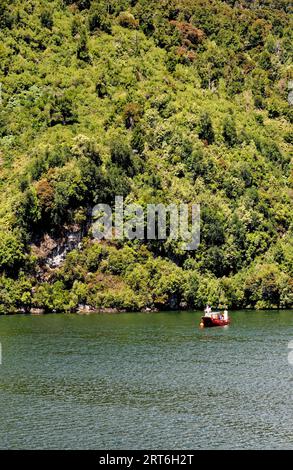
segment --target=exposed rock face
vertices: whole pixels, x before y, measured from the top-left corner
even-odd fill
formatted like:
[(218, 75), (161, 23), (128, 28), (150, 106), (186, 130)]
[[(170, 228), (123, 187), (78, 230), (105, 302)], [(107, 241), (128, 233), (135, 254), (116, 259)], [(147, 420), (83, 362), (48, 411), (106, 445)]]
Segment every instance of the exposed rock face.
[(54, 239), (50, 234), (45, 234), (40, 241), (39, 241), (31, 246), (33, 254), (37, 256), (43, 268), (49, 268), (53, 269), (59, 267), (64, 260), (68, 252), (80, 247), (82, 238), (84, 235), (84, 230), (79, 226), (75, 225), (75, 226), (66, 227), (60, 237)]
[(53, 248), (46, 261), (47, 266), (51, 268), (55, 268), (59, 266), (64, 260), (68, 252), (80, 247), (82, 236), (81, 230), (75, 232), (69, 233), (67, 237), (64, 241), (62, 240)]

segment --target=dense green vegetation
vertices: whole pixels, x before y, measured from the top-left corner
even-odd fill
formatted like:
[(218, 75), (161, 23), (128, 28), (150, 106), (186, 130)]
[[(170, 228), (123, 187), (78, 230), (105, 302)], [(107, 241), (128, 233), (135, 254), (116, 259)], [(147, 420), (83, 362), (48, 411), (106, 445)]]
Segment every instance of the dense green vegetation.
[[(291, 167), (293, 109), (288, 102), (288, 84), (292, 76), (292, 19), (289, 1), (151, 0), (29, 0), (25, 2), (0, 0), (0, 72), (1, 90), (0, 113), (0, 312), (4, 313), (41, 307), (48, 311), (74, 311), (83, 303), (97, 309), (113, 308), (135, 310), (146, 308), (201, 308), (207, 302), (254, 308), (289, 307), (293, 305), (293, 267)], [(175, 241), (94, 242), (88, 229), (90, 209), (97, 202), (113, 203), (114, 195), (123, 195), (126, 202), (149, 203), (201, 203), (201, 244), (196, 251), (183, 251)], [(65, 261), (57, 268), (47, 267), (43, 240), (61, 240), (65, 233), (79, 229), (84, 235), (80, 245), (68, 254)]]

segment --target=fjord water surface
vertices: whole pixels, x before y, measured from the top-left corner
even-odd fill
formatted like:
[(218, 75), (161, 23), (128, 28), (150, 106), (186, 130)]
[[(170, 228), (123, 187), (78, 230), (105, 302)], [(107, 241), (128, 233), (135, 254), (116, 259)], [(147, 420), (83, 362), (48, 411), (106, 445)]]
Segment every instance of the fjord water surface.
[(0, 367), (0, 448), (20, 449), (236, 449), (293, 449), (293, 366), (288, 363), (288, 344), (293, 338), (293, 312), (289, 311), (231, 312), (232, 323), (229, 327), (198, 329), (201, 312), (185, 312), (102, 314), (83, 316), (58, 314), (42, 316), (0, 316), (0, 339), (2, 346), (2, 363)]

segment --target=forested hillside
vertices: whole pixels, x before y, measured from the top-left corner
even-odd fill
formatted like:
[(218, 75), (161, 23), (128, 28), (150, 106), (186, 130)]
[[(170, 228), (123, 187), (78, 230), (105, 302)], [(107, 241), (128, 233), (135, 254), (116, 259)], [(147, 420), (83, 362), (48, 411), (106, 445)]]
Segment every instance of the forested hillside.
[[(288, 99), (292, 78), (292, 13), (289, 1), (151, 0), (44, 0), (12, 1), (0, 0), (0, 272), (0, 314), (42, 308), (46, 311), (74, 311), (86, 304), (94, 309), (201, 308), (206, 302), (227, 304), (231, 308), (284, 308), (293, 306), (292, 188), (292, 105)], [(183, 251), (176, 241), (125, 241), (97, 242), (91, 237), (90, 216), (92, 205), (102, 202), (113, 204), (115, 195), (123, 195), (126, 202), (137, 202), (144, 207), (149, 203), (201, 203), (201, 243), (196, 251)]]

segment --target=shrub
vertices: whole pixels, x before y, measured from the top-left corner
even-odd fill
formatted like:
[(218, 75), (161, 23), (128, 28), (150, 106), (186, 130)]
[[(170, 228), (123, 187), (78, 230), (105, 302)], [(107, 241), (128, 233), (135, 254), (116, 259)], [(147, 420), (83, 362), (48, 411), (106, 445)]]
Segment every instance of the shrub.
[(46, 283), (41, 284), (37, 287), (33, 296), (33, 304), (37, 307), (44, 308), (48, 312), (68, 312), (72, 310), (76, 307), (77, 300), (74, 296), (70, 296), (70, 292), (66, 289), (64, 283), (61, 281), (57, 281), (52, 284)]
[(23, 273), (20, 273), (19, 279), (15, 280), (2, 275), (0, 278), (0, 314), (4, 314), (13, 313), (23, 310), (26, 312), (30, 310), (32, 299), (32, 283), (30, 279), (26, 277)]
[(126, 12), (121, 12), (118, 17), (118, 24), (123, 27), (131, 29), (135, 29), (138, 27), (139, 23), (139, 21), (135, 19), (133, 15), (131, 13), (124, 11)]

